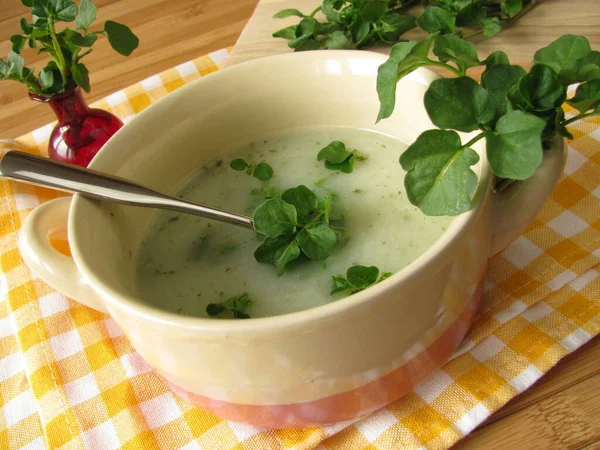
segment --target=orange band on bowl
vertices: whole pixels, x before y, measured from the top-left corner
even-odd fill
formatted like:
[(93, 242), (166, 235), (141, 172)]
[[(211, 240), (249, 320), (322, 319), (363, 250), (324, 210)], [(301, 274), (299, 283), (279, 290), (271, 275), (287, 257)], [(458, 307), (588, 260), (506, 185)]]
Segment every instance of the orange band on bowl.
[(245, 405), (212, 399), (191, 393), (167, 381), (172, 390), (195, 405), (218, 416), (231, 421), (250, 424), (255, 426), (275, 429), (280, 428), (295, 428), (315, 426), (352, 419), (372, 412), (394, 401), (409, 392), (417, 384), (448, 360), (463, 339), (471, 324), (478, 307), (483, 288), (483, 279), (467, 306), (453, 324), (431, 345), (408, 362), (384, 376), (353, 390), (312, 401), (281, 405)]

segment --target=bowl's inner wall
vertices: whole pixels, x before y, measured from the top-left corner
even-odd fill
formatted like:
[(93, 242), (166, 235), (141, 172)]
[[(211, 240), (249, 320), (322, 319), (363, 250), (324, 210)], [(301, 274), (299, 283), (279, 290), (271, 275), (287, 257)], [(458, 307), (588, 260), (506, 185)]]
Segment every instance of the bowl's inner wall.
[[(379, 106), (375, 87), (377, 68), (384, 60), (382, 56), (365, 53), (344, 58), (303, 58), (301, 63), (289, 58), (284, 60), (271, 59), (230, 68), (182, 88), (151, 107), (124, 128), (108, 142), (93, 162), (91, 168), (119, 175), (164, 192), (172, 192), (202, 165), (264, 135), (292, 128), (315, 126), (339, 126), (365, 128), (388, 134), (410, 144), (423, 131), (433, 127), (423, 106), (422, 98), (428, 85), (435, 77), (430, 71), (418, 71), (403, 79), (398, 86), (397, 106), (391, 118), (375, 124)], [(80, 248), (80, 260), (104, 285), (129, 297), (135, 297), (135, 279), (137, 250), (144, 238), (155, 209), (123, 206), (107, 202), (96, 202), (82, 198), (77, 201), (74, 213), (75, 226), (71, 227), (72, 239)]]

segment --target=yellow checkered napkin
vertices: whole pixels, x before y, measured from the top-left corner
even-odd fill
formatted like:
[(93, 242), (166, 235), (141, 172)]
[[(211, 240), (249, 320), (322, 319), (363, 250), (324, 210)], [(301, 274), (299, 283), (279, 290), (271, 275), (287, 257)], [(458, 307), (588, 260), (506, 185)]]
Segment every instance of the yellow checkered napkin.
[[(17, 234), (23, 219), (36, 205), (58, 195), (48, 190), (4, 181), (0, 182), (0, 265), (1, 269), (0, 336), (0, 448), (176, 449), (336, 449), (447, 448), (476, 427), (495, 410), (526, 389), (562, 358), (600, 332), (600, 280), (598, 269), (600, 258), (600, 117), (573, 127), (565, 175), (544, 208), (527, 230), (511, 247), (491, 261), (480, 312), (466, 340), (451, 360), (401, 400), (362, 419), (311, 429), (270, 431), (224, 421), (189, 404), (172, 394), (129, 344), (116, 324), (107, 316), (73, 302), (48, 287), (26, 268), (17, 250)], [(187, 82), (214, 71), (229, 57), (224, 49), (144, 80), (97, 103), (128, 121), (140, 110)], [(19, 145), (26, 151), (44, 154), (51, 124), (18, 139)]]

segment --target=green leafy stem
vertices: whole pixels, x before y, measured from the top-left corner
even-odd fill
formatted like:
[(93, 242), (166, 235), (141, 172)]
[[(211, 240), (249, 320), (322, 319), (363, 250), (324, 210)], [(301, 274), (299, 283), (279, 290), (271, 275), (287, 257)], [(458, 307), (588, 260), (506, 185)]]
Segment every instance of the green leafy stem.
[[(377, 45), (391, 45), (401, 40), (402, 35), (417, 26), (428, 33), (454, 33), (466, 38), (482, 33), (486, 36), (493, 36), (531, 10), (541, 0), (440, 0), (322, 0), (321, 5), (307, 15), (294, 8), (279, 11), (273, 18), (279, 19), (299, 17), (299, 23), (285, 27), (273, 33), (273, 37), (288, 39), (288, 46), (296, 51), (323, 49), (351, 49)], [(423, 10), (418, 17), (408, 14), (410, 7), (423, 6)], [(325, 21), (319, 21), (315, 17), (321, 11)]]
[[(22, 0), (24, 5), (31, 8), (32, 23), (21, 17), (20, 26), (22, 33), (11, 37), (12, 49), (6, 60), (0, 59), (0, 80), (9, 80), (21, 83), (33, 94), (48, 97), (61, 93), (75, 86), (81, 87), (84, 91), (89, 92), (90, 86), (88, 69), (81, 63), (81, 59), (92, 52), (92, 48), (99, 35), (105, 35), (113, 49), (124, 56), (130, 55), (140, 42), (127, 26), (113, 21), (107, 21), (102, 30), (93, 32), (88, 30), (96, 17), (97, 8), (92, 0), (81, 0), (79, 7), (72, 0)], [(36, 76), (34, 67), (26, 67), (22, 54), (26, 44), (32, 49), (37, 50), (38, 54), (47, 53), (53, 58)], [(56, 26), (58, 22), (75, 22), (75, 30), (68, 27), (57, 33)]]
[[(430, 66), (443, 67), (455, 74), (456, 78), (440, 78), (431, 83), (424, 96), (424, 106), (432, 123), (439, 128), (423, 132), (400, 157), (400, 164), (406, 172), (405, 185), (409, 200), (427, 215), (456, 215), (468, 211), (478, 180), (471, 167), (478, 162), (480, 156), (470, 147), (480, 140), (485, 140), (486, 153), (491, 172), (500, 180), (496, 188), (504, 188), (515, 180), (525, 180), (534, 175), (543, 159), (543, 150), (548, 148), (556, 135), (573, 139), (566, 126), (585, 117), (600, 115), (600, 52), (592, 50), (588, 40), (583, 36), (565, 35), (535, 53), (533, 66), (528, 72), (521, 66), (511, 64), (506, 54), (500, 51), (492, 53), (484, 60), (479, 59), (474, 45), (454, 32), (440, 29), (421, 41), (399, 43), (393, 46), (389, 58), (378, 70), (377, 89), (380, 102), (379, 120), (389, 117), (395, 108), (397, 82), (420, 67)], [(469, 68), (486, 66), (479, 82), (466, 74)], [(566, 119), (563, 105), (565, 101), (579, 112), (574, 116)], [(480, 131), (463, 145), (458, 132), (469, 133)], [(579, 84), (573, 97), (567, 99), (569, 86)], [(438, 59), (434, 60), (429, 57), (430, 52)]]

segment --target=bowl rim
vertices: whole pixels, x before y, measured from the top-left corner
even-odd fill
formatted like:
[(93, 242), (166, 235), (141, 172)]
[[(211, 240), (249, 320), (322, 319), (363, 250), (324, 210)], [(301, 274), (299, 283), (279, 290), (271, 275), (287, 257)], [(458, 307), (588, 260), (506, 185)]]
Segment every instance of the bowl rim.
[[(95, 274), (86, 257), (77, 244), (77, 228), (82, 220), (78, 220), (79, 212), (84, 204), (95, 202), (78, 194), (74, 195), (68, 218), (68, 235), (74, 237), (71, 243), (72, 256), (83, 277), (105, 302), (132, 313), (137, 317), (159, 325), (215, 337), (251, 336), (269, 335), (274, 332), (299, 333), (310, 331), (305, 325), (331, 320), (345, 314), (353, 313), (384, 294), (394, 290), (396, 286), (417, 276), (431, 263), (448, 251), (480, 213), (491, 185), (491, 179), (484, 151), (478, 151), (480, 157), (479, 168), (479, 181), (473, 197), (473, 205), (470, 210), (454, 218), (444, 233), (414, 261), (388, 278), (363, 291), (326, 304), (304, 310), (275, 316), (254, 318), (250, 320), (220, 319), (184, 316), (139, 301), (138, 297), (125, 294), (104, 284)], [(218, 82), (220, 73), (230, 76), (248, 71), (265, 64), (281, 63), (302, 65), (308, 60), (325, 64), (325, 61), (354, 58), (386, 62), (387, 55), (370, 51), (340, 50), (317, 51), (289, 53), (265, 57), (226, 67), (213, 74), (195, 80), (155, 102), (135, 117), (135, 122), (139, 124), (146, 116), (157, 113), (198, 86)], [(93, 159), (89, 167), (98, 170), (102, 170), (103, 161), (110, 159), (122, 135), (128, 132), (128, 127), (122, 127), (105, 145)], [(429, 84), (440, 76), (428, 68), (420, 68), (407, 76), (423, 78)], [(475, 150), (483, 148), (480, 142), (473, 146)]]

